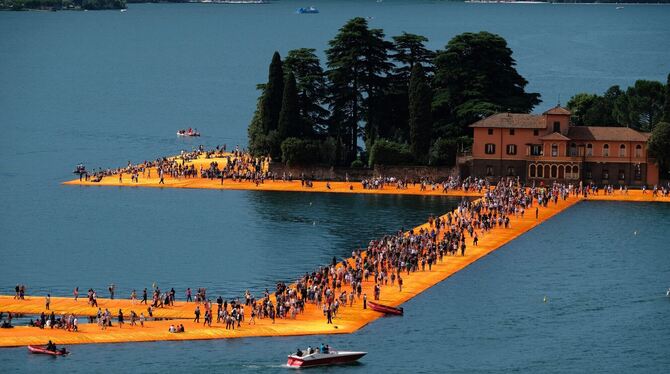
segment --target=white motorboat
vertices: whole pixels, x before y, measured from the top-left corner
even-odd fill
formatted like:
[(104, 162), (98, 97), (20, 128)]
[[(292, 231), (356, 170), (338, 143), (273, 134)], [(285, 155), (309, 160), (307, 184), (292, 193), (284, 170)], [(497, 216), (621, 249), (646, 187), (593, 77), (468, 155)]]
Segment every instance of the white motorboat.
[(299, 351), (297, 353), (289, 355), (287, 363), (288, 367), (307, 367), (318, 366), (335, 365), (352, 363), (356, 361), (367, 354), (367, 352), (338, 351), (330, 349), (326, 352), (322, 353), (316, 350), (311, 353)]

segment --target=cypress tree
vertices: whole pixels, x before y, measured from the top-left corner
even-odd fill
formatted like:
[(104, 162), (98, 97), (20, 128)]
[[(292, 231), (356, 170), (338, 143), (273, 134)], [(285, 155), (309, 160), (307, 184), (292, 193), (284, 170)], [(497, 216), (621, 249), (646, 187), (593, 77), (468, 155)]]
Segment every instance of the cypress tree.
[(272, 61), (269, 67), (269, 71), (268, 82), (265, 87), (264, 97), (262, 103), (262, 111), (261, 113), (263, 128), (266, 133), (278, 129), (279, 115), (282, 105), (282, 99), (284, 87), (284, 76), (281, 58), (278, 52), (275, 52), (272, 57)]
[(279, 115), (278, 130), (281, 141), (289, 137), (301, 137), (303, 134), (301, 120), (299, 113), (298, 102), (298, 98), (296, 84), (296, 80), (293, 72), (289, 72), (284, 87), (281, 110)]
[(426, 160), (430, 148), (432, 120), (431, 113), (432, 91), (428, 84), (421, 64), (415, 64), (411, 73), (409, 85), (409, 117), (410, 139), (410, 151), (418, 161)]
[(665, 99), (663, 107), (662, 120), (663, 122), (667, 122), (670, 123), (670, 74), (669, 72), (667, 79), (665, 90)]

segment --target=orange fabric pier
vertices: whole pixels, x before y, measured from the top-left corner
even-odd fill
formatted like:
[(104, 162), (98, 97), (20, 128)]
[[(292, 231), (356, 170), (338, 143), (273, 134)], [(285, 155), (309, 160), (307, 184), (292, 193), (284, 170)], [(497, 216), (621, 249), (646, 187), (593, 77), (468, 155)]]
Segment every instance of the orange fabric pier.
[[(50, 339), (61, 344), (131, 342), (169, 340), (213, 339), (261, 336), (280, 336), (349, 333), (356, 331), (382, 315), (369, 309), (362, 310), (362, 300), (357, 300), (352, 307), (341, 307), (333, 325), (328, 325), (322, 311), (312, 304), (307, 304), (303, 314), (298, 314), (296, 319), (277, 320), (273, 325), (270, 319), (258, 320), (255, 325), (248, 325), (248, 312), (242, 327), (234, 330), (226, 330), (224, 325), (213, 323), (211, 328), (191, 322), (195, 304), (179, 302), (174, 307), (156, 310), (154, 316), (191, 319), (145, 322), (145, 328), (128, 325), (129, 310), (146, 311), (146, 307), (137, 305), (133, 307), (128, 300), (113, 300), (99, 299), (100, 308), (109, 308), (113, 316), (122, 307), (127, 323), (121, 328), (115, 326), (102, 331), (96, 324), (80, 324), (80, 332), (70, 332), (53, 329), (43, 329), (28, 327), (18, 327), (11, 329), (0, 329), (0, 347), (42, 344)], [(497, 227), (484, 235), (480, 234), (478, 247), (471, 245), (471, 238), (465, 256), (446, 256), (443, 261), (433, 265), (432, 271), (419, 271), (403, 275), (404, 283), (402, 292), (395, 286), (383, 286), (379, 302), (386, 305), (397, 306), (450, 276), (579, 201), (577, 197), (571, 197), (566, 201), (559, 200), (557, 204), (551, 203), (545, 208), (541, 208), (538, 220), (530, 209), (524, 217), (510, 217), (510, 228)], [(0, 310), (33, 314), (43, 312), (44, 297), (36, 297), (18, 301), (9, 296), (0, 297)], [(85, 299), (75, 302), (71, 299), (61, 298), (52, 298), (51, 308), (59, 313), (72, 313), (81, 316), (94, 314), (97, 309), (88, 307)], [(171, 323), (183, 323), (187, 332), (174, 334), (167, 331)], [(363, 283), (363, 291), (372, 301), (374, 281)], [(427, 223), (419, 227), (429, 228)]]

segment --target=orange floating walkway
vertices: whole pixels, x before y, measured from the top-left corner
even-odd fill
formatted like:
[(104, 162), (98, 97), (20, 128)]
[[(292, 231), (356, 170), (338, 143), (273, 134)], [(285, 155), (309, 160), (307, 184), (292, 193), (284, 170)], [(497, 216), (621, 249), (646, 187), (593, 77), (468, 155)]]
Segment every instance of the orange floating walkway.
[[(50, 339), (60, 344), (101, 343), (233, 338), (259, 336), (280, 336), (349, 333), (356, 331), (382, 315), (369, 309), (362, 310), (362, 301), (358, 300), (352, 307), (341, 306), (333, 325), (328, 325), (322, 311), (313, 304), (307, 304), (304, 313), (298, 315), (296, 319), (277, 320), (274, 324), (268, 319), (258, 320), (254, 326), (244, 322), (242, 328), (234, 330), (226, 330), (224, 325), (213, 323), (210, 328), (185, 320), (146, 322), (144, 327), (126, 325), (120, 329), (117, 325), (102, 331), (96, 324), (80, 324), (80, 332), (70, 332), (54, 329), (42, 329), (30, 327), (16, 327), (12, 329), (0, 329), (0, 347), (19, 346), (31, 344), (43, 344)], [(419, 271), (403, 275), (404, 283), (402, 292), (395, 286), (382, 286), (380, 303), (397, 306), (417, 295), (450, 276), (579, 201), (578, 197), (571, 197), (566, 201), (560, 201), (556, 204), (551, 203), (545, 208), (540, 208), (539, 218), (535, 220), (534, 209), (523, 217), (510, 217), (510, 228), (497, 227), (485, 234), (480, 233), (478, 246), (472, 246), (470, 241), (465, 256), (445, 256), (443, 261), (433, 265), (432, 270)], [(18, 301), (9, 296), (0, 297), (0, 311), (11, 311), (15, 313), (37, 314), (43, 311), (44, 297), (37, 297)], [(94, 314), (98, 309), (88, 307), (85, 299), (77, 302), (63, 298), (52, 298), (51, 308), (59, 313), (73, 313), (79, 316)], [(194, 305), (181, 302), (170, 308), (156, 309), (154, 316), (177, 318), (192, 318)], [(131, 308), (139, 312), (147, 310), (144, 306), (132, 306), (128, 300), (112, 300), (98, 299), (100, 307), (109, 309), (114, 317), (121, 307), (127, 320)], [(174, 334), (167, 332), (170, 323), (184, 323), (186, 333)], [(374, 281), (363, 282), (363, 291), (372, 301)], [(417, 228), (429, 228), (427, 223)]]

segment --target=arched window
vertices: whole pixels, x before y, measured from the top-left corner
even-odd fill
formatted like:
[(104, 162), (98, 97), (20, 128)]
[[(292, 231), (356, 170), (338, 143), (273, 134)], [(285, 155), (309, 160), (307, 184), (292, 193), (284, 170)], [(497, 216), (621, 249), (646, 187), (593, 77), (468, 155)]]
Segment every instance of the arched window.
[(626, 148), (625, 144), (621, 144), (620, 146), (619, 153), (619, 157), (626, 157)]
[(579, 167), (575, 165), (574, 167), (573, 165), (573, 172), (572, 170), (573, 175), (573, 179), (578, 179), (580, 178), (579, 173)]
[(531, 164), (529, 168), (529, 177), (531, 178), (535, 178), (536, 176), (536, 168), (535, 164)]
[(635, 157), (638, 158), (642, 157), (642, 147), (639, 143), (635, 148)]
[(566, 178), (571, 179), (572, 177), (572, 167), (569, 165), (565, 167), (565, 172)]
[(558, 179), (564, 179), (565, 177), (564, 171), (564, 167), (563, 165), (559, 165), (558, 170)]
[(550, 176), (550, 167), (549, 165), (545, 165), (544, 168), (544, 176), (545, 178), (549, 178)]
[(551, 178), (556, 179), (557, 177), (557, 167), (556, 165), (552, 165), (551, 168)]
[(586, 156), (593, 156), (593, 145), (591, 144), (587, 144), (586, 149)]
[(544, 176), (543, 169), (544, 169), (542, 165), (538, 165), (537, 170), (537, 177), (539, 178), (543, 178)]
[(608, 144), (604, 144), (603, 149), (602, 156), (605, 157), (609, 157), (609, 146)]

